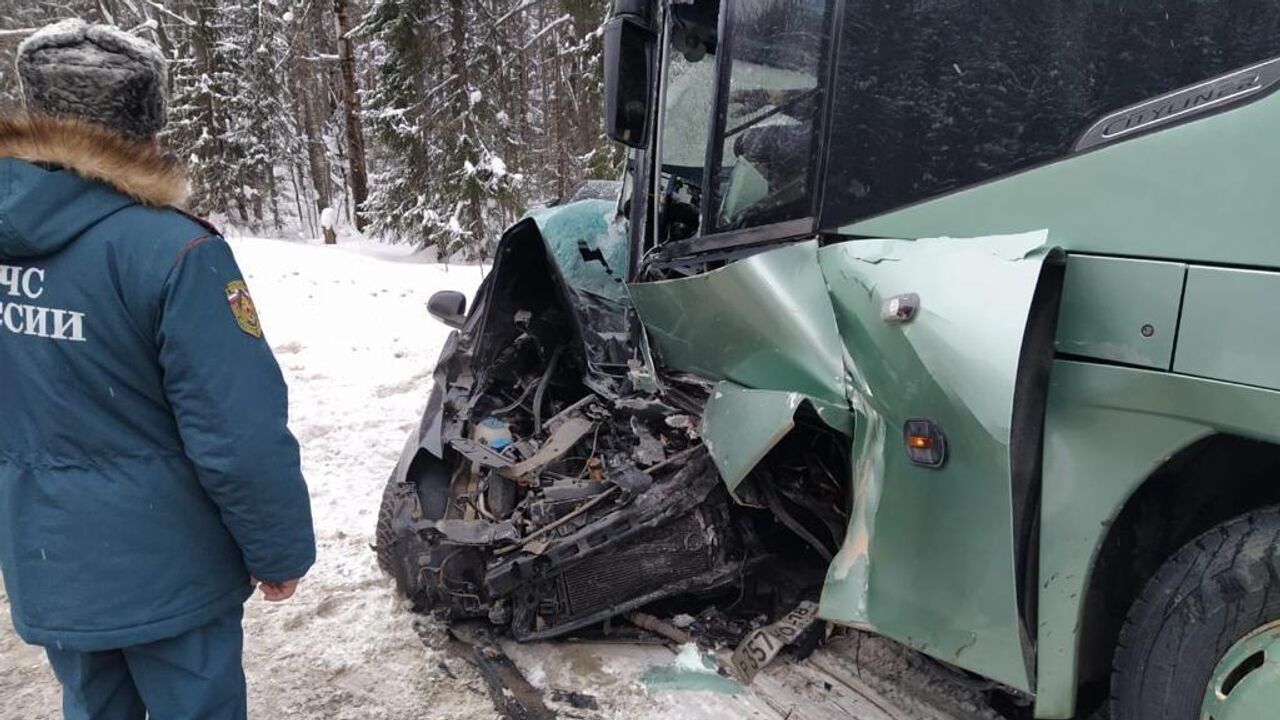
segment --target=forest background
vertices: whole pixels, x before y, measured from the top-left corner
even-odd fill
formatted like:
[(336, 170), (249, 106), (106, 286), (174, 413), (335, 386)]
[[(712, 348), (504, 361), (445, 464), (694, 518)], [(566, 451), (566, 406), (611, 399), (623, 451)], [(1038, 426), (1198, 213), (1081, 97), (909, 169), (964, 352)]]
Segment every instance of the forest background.
[(0, 0), (0, 113), (20, 112), (21, 94), (13, 57), (21, 40), (43, 24), (70, 17), (114, 24), (158, 44), (170, 62), (170, 125), (160, 138), (163, 148), (189, 167), (193, 186), (192, 209), (254, 233), (322, 236), (322, 219), (334, 218), (342, 229), (434, 249), (441, 259), (484, 260), (501, 232), (529, 208), (563, 198), (585, 179), (616, 179), (623, 155), (604, 138), (601, 126), (600, 30), (609, 7), (605, 0), (45, 0)]

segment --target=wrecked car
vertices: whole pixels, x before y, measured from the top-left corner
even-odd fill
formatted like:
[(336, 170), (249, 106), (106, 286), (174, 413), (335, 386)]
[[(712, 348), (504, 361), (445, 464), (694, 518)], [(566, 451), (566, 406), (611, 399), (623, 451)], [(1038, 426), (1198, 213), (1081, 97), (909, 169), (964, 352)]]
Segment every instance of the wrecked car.
[[(411, 440), (389, 486), (377, 543), (385, 566), (420, 606), (446, 610), (451, 619), (486, 617), (521, 641), (555, 637), (665, 598), (737, 586), (756, 568), (781, 561), (772, 582), (794, 575), (796, 543), (785, 523), (804, 517), (817, 525), (799, 536), (828, 561), (839, 546), (845, 522), (838, 481), (848, 456), (845, 437), (834, 431), (790, 452), (793, 467), (777, 467), (778, 478), (762, 486), (756, 513), (736, 512), (700, 434), (700, 422), (715, 386), (693, 374), (661, 374), (632, 349), (634, 313), (623, 282), (628, 236), (608, 229), (617, 203), (589, 200), (548, 210), (512, 228), (501, 241), (492, 271), (465, 317), (461, 296), (445, 292), (432, 298), (432, 313), (458, 328), (440, 360), (425, 422)], [(560, 238), (576, 237), (561, 254), (548, 246), (542, 228)], [(827, 496), (815, 495), (809, 475), (822, 466)], [(824, 564), (814, 564), (806, 575), (809, 588), (819, 584)], [(788, 602), (799, 600), (801, 587), (781, 585)]]
[(414, 602), (456, 618), (484, 618), (522, 640), (561, 637), (651, 603), (689, 597), (770, 598), (774, 616), (815, 597), (819, 619), (882, 635), (986, 682), (1009, 714), (1066, 719), (1108, 707), (1114, 719), (1263, 717), (1280, 702), (1280, 510), (1280, 339), (1269, 311), (1280, 298), (1280, 251), (1269, 201), (1280, 171), (1271, 134), (1280, 123), (1280, 6), (1259, 0), (884, 4), (842, 0), (618, 0), (604, 34), (607, 132), (631, 150), (626, 180), (616, 200), (587, 199), (536, 212), (503, 235), (492, 271), (471, 303), (454, 292), (433, 296), (430, 312), (456, 329), (440, 359), (426, 413), (388, 484), (376, 540), (380, 561)]

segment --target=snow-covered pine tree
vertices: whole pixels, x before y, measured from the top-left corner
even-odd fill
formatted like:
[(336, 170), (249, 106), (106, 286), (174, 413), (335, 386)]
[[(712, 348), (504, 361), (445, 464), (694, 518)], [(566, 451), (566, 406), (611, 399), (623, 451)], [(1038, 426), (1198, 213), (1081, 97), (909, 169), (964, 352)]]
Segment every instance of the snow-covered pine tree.
[(424, 3), (413, 0), (376, 0), (362, 21), (360, 31), (377, 65), (377, 83), (366, 95), (364, 107), (366, 126), (375, 142), (371, 154), (372, 172), (366, 210), (372, 221), (371, 230), (374, 234), (426, 245), (443, 225), (433, 207), (432, 186), (434, 149), (426, 122), (427, 110), (434, 99), (429, 95), (442, 89), (431, 86), (440, 74), (433, 61), (439, 54), (434, 45), (437, 38), (434, 12), (429, 12)]
[(518, 189), (520, 177), (510, 173), (505, 161), (496, 151), (504, 134), (491, 93), (505, 69), (502, 48), (494, 48), (488, 42), (495, 36), (475, 30), (485, 28), (495, 17), (491, 3), (449, 0), (447, 54), (452, 80), (432, 118), (441, 135), (441, 176), (437, 201), (449, 214), (444, 229), (437, 234), (436, 244), (449, 253), (465, 250), (471, 256), (487, 257), (491, 243), (491, 231), (501, 227)]
[(255, 224), (263, 223), (265, 213), (269, 211), (275, 228), (282, 227), (278, 173), (284, 172), (289, 159), (299, 157), (302, 151), (295, 119), (291, 112), (290, 88), (282, 71), (291, 56), (287, 33), (289, 28), (279, 2), (241, 1), (237, 14), (230, 19), (243, 22), (243, 41), (238, 50), (240, 67), (244, 73), (239, 81), (244, 117), (233, 125), (236, 142), (246, 150), (241, 173)]
[(616, 174), (618, 154), (609, 150), (600, 130), (599, 29), (609, 5), (603, 0), (580, 0), (534, 3), (524, 0), (454, 0), (427, 8), (400, 0), (377, 0), (363, 22), (364, 31), (379, 57), (378, 83), (367, 98), (366, 117), (376, 142), (370, 212), (374, 220), (373, 232), (436, 245), (445, 255), (461, 251), (471, 257), (485, 257), (502, 228), (519, 216), (529, 203), (546, 203), (561, 196), (587, 173), (607, 177)]
[(170, 123), (162, 135), (162, 142), (179, 157), (187, 161), (192, 171), (194, 208), (203, 212), (236, 211), (236, 216), (244, 223), (249, 223), (249, 207), (246, 201), (244, 163), (249, 151), (243, 146), (242, 119), (248, 105), (237, 94), (242, 90), (243, 54), (226, 16), (241, 16), (238, 0), (229, 8), (219, 10), (200, 0), (182, 0), (173, 10), (190, 22), (174, 50), (176, 54), (170, 65), (172, 84), (182, 91), (173, 93), (170, 109)]

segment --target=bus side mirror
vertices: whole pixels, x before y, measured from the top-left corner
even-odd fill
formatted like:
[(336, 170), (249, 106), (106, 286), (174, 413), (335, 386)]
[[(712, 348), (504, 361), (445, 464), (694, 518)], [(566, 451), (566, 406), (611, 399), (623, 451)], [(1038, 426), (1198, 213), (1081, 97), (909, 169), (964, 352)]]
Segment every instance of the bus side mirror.
[(654, 75), (653, 60), (657, 44), (657, 35), (652, 29), (634, 16), (622, 15), (613, 18), (605, 27), (603, 37), (605, 129), (608, 137), (631, 148), (642, 149), (647, 147), (653, 108), (651, 103)]
[(428, 301), (427, 305), (429, 313), (446, 325), (455, 329), (461, 329), (466, 321), (466, 309), (467, 301), (464, 294), (454, 291), (440, 291), (433, 294)]

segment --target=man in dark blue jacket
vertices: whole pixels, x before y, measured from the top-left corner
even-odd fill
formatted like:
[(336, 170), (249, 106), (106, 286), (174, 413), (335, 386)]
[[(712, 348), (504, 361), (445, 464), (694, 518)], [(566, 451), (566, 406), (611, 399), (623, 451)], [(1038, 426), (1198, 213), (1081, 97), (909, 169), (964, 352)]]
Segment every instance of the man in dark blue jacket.
[(259, 582), (268, 600), (286, 600), (316, 558), (310, 508), (296, 441), (287, 428), (286, 386), (263, 335), (249, 290), (227, 244), (214, 230), (174, 209), (185, 199), (183, 174), (155, 149), (153, 138), (164, 120), (164, 62), (153, 48), (112, 28), (70, 22), (39, 33), (21, 47), (19, 63), (30, 117), (0, 120), (0, 562), (15, 627), (22, 639), (44, 647), (64, 690), (64, 714), (71, 718), (244, 718), (246, 711), (241, 654), (243, 605)]

